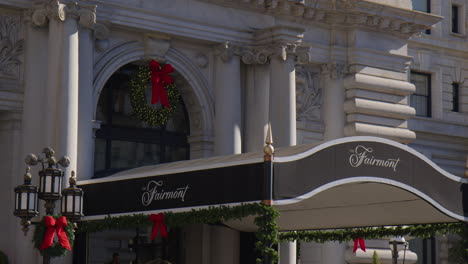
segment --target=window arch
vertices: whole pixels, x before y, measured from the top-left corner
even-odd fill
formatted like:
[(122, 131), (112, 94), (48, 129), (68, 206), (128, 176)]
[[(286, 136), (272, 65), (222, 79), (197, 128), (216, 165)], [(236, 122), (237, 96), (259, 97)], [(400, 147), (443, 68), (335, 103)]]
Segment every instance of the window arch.
[[(101, 122), (101, 127), (96, 131), (95, 148), (94, 178), (104, 177), (119, 171), (136, 167), (189, 159), (189, 145), (187, 140), (190, 130), (189, 121), (185, 105), (181, 97), (174, 114), (165, 125), (158, 127), (150, 127), (134, 116), (130, 101), (129, 81), (137, 71), (141, 63), (136, 62), (125, 65), (115, 72), (106, 83), (100, 95), (96, 111), (96, 119)], [(147, 90), (150, 95), (151, 88), (148, 82)], [(175, 73), (174, 78), (181, 78)], [(151, 96), (147, 96), (148, 101)]]

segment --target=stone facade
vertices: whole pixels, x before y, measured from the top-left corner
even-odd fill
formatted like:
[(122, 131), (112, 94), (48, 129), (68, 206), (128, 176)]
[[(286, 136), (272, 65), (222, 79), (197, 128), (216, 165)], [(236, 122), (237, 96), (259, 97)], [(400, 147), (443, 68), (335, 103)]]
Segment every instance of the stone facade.
[[(178, 83), (190, 120), (190, 159), (262, 150), (268, 122), (272, 124), (275, 147), (317, 142), (348, 136), (369, 135), (387, 138), (408, 144), (451, 173), (462, 176), (468, 151), (468, 84), (467, 0), (431, 0), (431, 14), (413, 11), (411, 0), (168, 0), (148, 1), (108, 0), (104, 1), (0, 0), (0, 145), (3, 149), (0, 159), (1, 179), (0, 198), (5, 217), (0, 218), (0, 225), (4, 231), (0, 237), (0, 249), (8, 255), (12, 263), (40, 263), (40, 257), (30, 243), (32, 232), (25, 239), (20, 229), (19, 222), (13, 215), (13, 188), (19, 184), (24, 170), (23, 157), (48, 145), (71, 158), (71, 167), (65, 172), (76, 171), (79, 179), (90, 179), (94, 172), (94, 133), (100, 126), (100, 120), (96, 120), (96, 109), (101, 91), (109, 78), (119, 67), (132, 62), (153, 59), (171, 63), (178, 71)], [(219, 227), (191, 226), (184, 231), (191, 244), (184, 257), (192, 263), (236, 263), (238, 249), (221, 239), (224, 235), (237, 242), (240, 234)], [(353, 255), (348, 244), (329, 243), (324, 245), (302, 244), (301, 264), (324, 263), (369, 263), (372, 255)], [(431, 117), (419, 117), (410, 103), (410, 97), (417, 89), (409, 81), (410, 70), (431, 75)], [(456, 4), (460, 10), (460, 33), (451, 33), (451, 4)], [(453, 111), (453, 83), (459, 84), (459, 110)], [(294, 256), (295, 243), (282, 245), (283, 256)], [(111, 249), (116, 242), (105, 243), (106, 238), (95, 238), (95, 243)], [(381, 241), (371, 241), (370, 246), (386, 254)], [(415, 263), (416, 255), (411, 252), (406, 262)], [(90, 263), (104, 262), (103, 256), (96, 256)], [(70, 257), (59, 263), (71, 263)], [(283, 264), (292, 263), (289, 257)]]

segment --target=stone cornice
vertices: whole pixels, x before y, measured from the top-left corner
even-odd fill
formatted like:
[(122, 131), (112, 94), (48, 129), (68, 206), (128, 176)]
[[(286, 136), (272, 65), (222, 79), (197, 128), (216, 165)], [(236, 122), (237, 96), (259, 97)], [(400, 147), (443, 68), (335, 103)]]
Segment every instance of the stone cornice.
[(233, 8), (246, 9), (255, 12), (270, 14), (288, 20), (292, 20), (298, 23), (318, 23), (333, 24), (346, 27), (355, 26), (370, 28), (381, 31), (383, 30), (402, 35), (406, 37), (417, 34), (430, 27), (442, 19), (442, 17), (430, 14), (375, 3), (361, 0), (337, 0), (334, 6), (333, 1), (323, 0), (318, 0), (313, 3), (306, 1), (278, 0), (199, 0), (206, 2)]

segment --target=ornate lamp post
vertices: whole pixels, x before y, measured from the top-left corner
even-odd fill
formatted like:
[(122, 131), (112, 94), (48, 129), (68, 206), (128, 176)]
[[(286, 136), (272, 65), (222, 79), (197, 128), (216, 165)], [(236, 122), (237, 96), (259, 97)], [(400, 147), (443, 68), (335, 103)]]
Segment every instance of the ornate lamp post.
[[(31, 219), (39, 214), (38, 209), (38, 198), (45, 201), (45, 209), (47, 215), (53, 215), (56, 201), (61, 199), (61, 214), (66, 217), (72, 222), (75, 222), (83, 217), (82, 210), (82, 205), (83, 191), (76, 186), (76, 180), (75, 173), (72, 171), (69, 182), (70, 186), (62, 191), (62, 181), (64, 174), (59, 165), (63, 167), (68, 167), (70, 163), (69, 157), (63, 156), (58, 162), (55, 158), (55, 151), (48, 147), (43, 150), (42, 155), (29, 154), (25, 160), (26, 164), (33, 166), (41, 162), (42, 168), (39, 172), (39, 188), (31, 184), (32, 176), (30, 172), (30, 167), (27, 167), (24, 177), (24, 183), (15, 188), (15, 206), (14, 215), (21, 218), (22, 229), (26, 235), (29, 229), (31, 223)], [(50, 263), (50, 257), (44, 254), (43, 263)]]
[(399, 251), (406, 249), (406, 248), (408, 244), (403, 237), (392, 237), (389, 241), (389, 246), (392, 252), (392, 262), (393, 264), (397, 264), (399, 255)]

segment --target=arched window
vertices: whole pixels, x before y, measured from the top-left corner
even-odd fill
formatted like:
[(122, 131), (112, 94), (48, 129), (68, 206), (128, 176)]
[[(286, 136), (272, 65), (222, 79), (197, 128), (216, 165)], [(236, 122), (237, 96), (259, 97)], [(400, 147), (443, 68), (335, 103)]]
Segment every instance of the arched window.
[[(107, 82), (100, 95), (97, 108), (96, 119), (101, 122), (101, 128), (96, 131), (95, 148), (95, 173), (94, 178), (104, 177), (119, 171), (136, 167), (189, 159), (189, 145), (186, 138), (189, 133), (189, 122), (186, 109), (181, 97), (176, 112), (166, 124), (160, 127), (150, 127), (134, 116), (130, 100), (129, 81), (138, 70), (139, 64), (132, 63), (124, 66), (115, 72)], [(146, 95), (149, 106), (150, 105), (151, 89), (149, 82)]]

